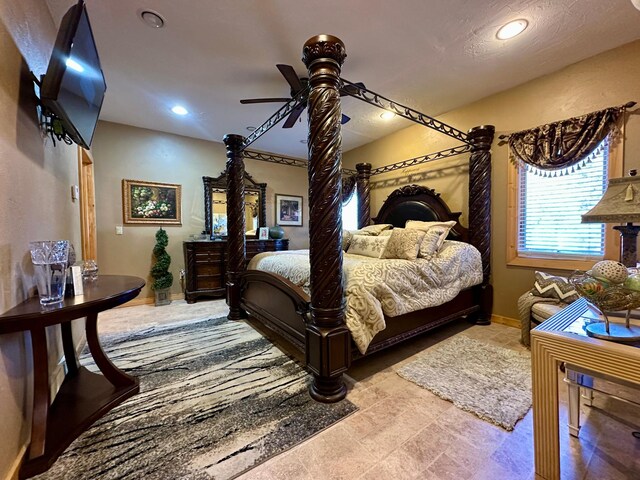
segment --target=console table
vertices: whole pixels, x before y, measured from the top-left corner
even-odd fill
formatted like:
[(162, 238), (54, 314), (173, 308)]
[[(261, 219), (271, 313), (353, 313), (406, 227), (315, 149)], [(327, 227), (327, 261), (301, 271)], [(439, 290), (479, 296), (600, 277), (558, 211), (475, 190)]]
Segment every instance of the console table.
[(580, 328), (584, 323), (583, 315), (589, 319), (589, 303), (582, 297), (545, 321), (531, 332), (533, 412), (535, 465), (536, 478), (548, 480), (560, 480), (559, 424), (558, 413), (558, 371), (560, 363), (564, 362), (579, 371), (640, 387), (640, 350), (637, 346), (611, 342), (586, 336)]
[[(102, 350), (98, 337), (97, 325), (98, 313), (125, 303), (137, 296), (146, 283), (138, 277), (101, 275), (94, 282), (84, 282), (84, 295), (66, 298), (61, 303), (45, 307), (41, 306), (37, 297), (32, 297), (0, 315), (0, 334), (29, 332), (33, 355), (34, 394), (31, 438), (27, 458), (20, 470), (20, 478), (27, 478), (46, 471), (72, 442), (93, 423), (119, 404), (139, 392), (139, 381), (115, 367)], [(67, 373), (54, 402), (50, 404), (48, 356), (45, 327), (60, 324)], [(72, 336), (71, 320), (86, 317), (86, 337), (90, 352), (96, 365), (103, 375), (92, 373), (78, 363)]]
[[(200, 297), (224, 297), (226, 293), (226, 284), (227, 242), (225, 238), (221, 240), (201, 241), (187, 241), (183, 242), (185, 262), (185, 300), (189, 303), (194, 303)], [(263, 252), (289, 250), (289, 239), (271, 239), (267, 240), (247, 239), (246, 244), (246, 258), (247, 262), (257, 254)]]

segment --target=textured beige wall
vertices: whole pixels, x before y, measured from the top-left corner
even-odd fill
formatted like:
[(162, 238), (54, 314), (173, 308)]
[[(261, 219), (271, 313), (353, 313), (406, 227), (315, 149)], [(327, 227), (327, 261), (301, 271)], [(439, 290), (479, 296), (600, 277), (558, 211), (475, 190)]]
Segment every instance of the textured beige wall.
[[(171, 270), (174, 276), (173, 293), (180, 293), (179, 270), (184, 268), (183, 241), (204, 230), (204, 204), (202, 176), (218, 176), (224, 171), (226, 159), (224, 144), (206, 141), (107, 122), (99, 122), (92, 148), (95, 164), (96, 188), (96, 206), (98, 237), (98, 262), (101, 273), (135, 275), (150, 280), (149, 273), (152, 260), (152, 251), (158, 226), (136, 225), (124, 225), (124, 235), (115, 235), (115, 225), (123, 225), (121, 183), (123, 179), (128, 179), (181, 184), (182, 188), (182, 226), (165, 226), (169, 236), (168, 253), (172, 256)], [(274, 205), (275, 193), (303, 196), (304, 218), (304, 227), (284, 227), (291, 249), (308, 248), (308, 226), (307, 173), (303, 168), (278, 165), (248, 159), (244, 162), (246, 170), (256, 181), (267, 183), (267, 225), (272, 226), (275, 220)], [(146, 287), (140, 296), (151, 296), (152, 292)]]
[[(501, 134), (528, 128), (634, 100), (640, 102), (640, 40), (585, 60), (559, 71), (442, 115), (439, 119), (464, 131), (481, 124), (492, 124), (496, 126), (496, 140), (493, 145), (492, 188), (492, 282), (494, 286), (494, 314), (517, 318), (516, 300), (520, 294), (531, 288), (534, 269), (506, 266), (507, 175), (508, 157), (507, 146), (498, 146), (497, 137)], [(389, 193), (398, 185), (409, 183), (423, 184), (440, 191), (453, 210), (463, 210), (462, 222), (467, 225), (468, 181), (467, 158), (461, 156), (456, 160), (443, 160), (379, 177), (373, 180), (386, 179), (387, 186), (372, 191), (372, 213), (376, 213)], [(344, 157), (345, 165), (352, 166), (359, 162), (367, 161), (378, 166), (426, 154), (456, 144), (443, 135), (434, 133), (422, 126), (411, 126), (382, 139), (346, 153)], [(626, 125), (625, 156), (625, 170), (640, 167), (640, 116), (631, 114)]]
[[(42, 137), (37, 125), (33, 88), (29, 75), (29, 69), (39, 75), (45, 72), (56, 32), (53, 22), (43, 2), (36, 0), (0, 0), (0, 57), (3, 63), (0, 72), (0, 186), (0, 311), (8, 310), (34, 292), (33, 270), (28, 252), (28, 242), (33, 240), (68, 239), (79, 247), (79, 205), (71, 202), (70, 185), (78, 183), (77, 158), (76, 148), (61, 144), (53, 147), (51, 139)], [(22, 334), (0, 336), (0, 478), (5, 478), (14, 468), (29, 435), (32, 370), (31, 356), (26, 339)], [(51, 361), (56, 360), (58, 354), (53, 351)], [(52, 334), (50, 341), (54, 344), (57, 339)]]

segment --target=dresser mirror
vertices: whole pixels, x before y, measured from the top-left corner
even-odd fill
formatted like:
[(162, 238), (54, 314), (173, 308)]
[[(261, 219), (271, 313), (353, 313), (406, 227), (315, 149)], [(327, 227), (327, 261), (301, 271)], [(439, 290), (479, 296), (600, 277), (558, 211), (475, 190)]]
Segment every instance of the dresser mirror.
[[(227, 213), (226, 196), (227, 182), (226, 173), (223, 172), (220, 176), (216, 177), (203, 176), (205, 213), (205, 233), (211, 238), (227, 237)], [(266, 225), (266, 183), (258, 183), (245, 171), (244, 181), (245, 191), (245, 221), (247, 237), (257, 237), (258, 228)]]

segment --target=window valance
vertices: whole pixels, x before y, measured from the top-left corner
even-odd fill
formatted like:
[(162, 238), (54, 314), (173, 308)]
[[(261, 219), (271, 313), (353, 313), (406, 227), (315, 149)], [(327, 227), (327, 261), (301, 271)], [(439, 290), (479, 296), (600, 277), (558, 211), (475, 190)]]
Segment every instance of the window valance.
[(348, 176), (343, 176), (342, 181), (342, 201), (343, 205), (350, 201), (355, 191), (356, 191), (357, 177), (356, 175), (352, 175)]
[(619, 121), (627, 108), (634, 106), (636, 102), (630, 102), (624, 105), (613, 107), (564, 120), (513, 133), (507, 136), (512, 161), (542, 170), (557, 170), (564, 169), (588, 160), (590, 155), (595, 153), (596, 147), (610, 134), (617, 135), (619, 131)]

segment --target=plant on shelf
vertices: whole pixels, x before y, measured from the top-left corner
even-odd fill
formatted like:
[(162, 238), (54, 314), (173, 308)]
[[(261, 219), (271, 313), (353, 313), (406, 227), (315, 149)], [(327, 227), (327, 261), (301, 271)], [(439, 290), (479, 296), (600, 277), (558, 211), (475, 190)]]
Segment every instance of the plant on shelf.
[(153, 249), (153, 255), (156, 261), (152, 266), (150, 273), (154, 280), (150, 288), (154, 290), (156, 299), (155, 306), (165, 305), (170, 303), (169, 290), (173, 282), (173, 276), (169, 269), (171, 258), (166, 249), (168, 242), (168, 237), (167, 232), (161, 228), (155, 234), (156, 243)]

